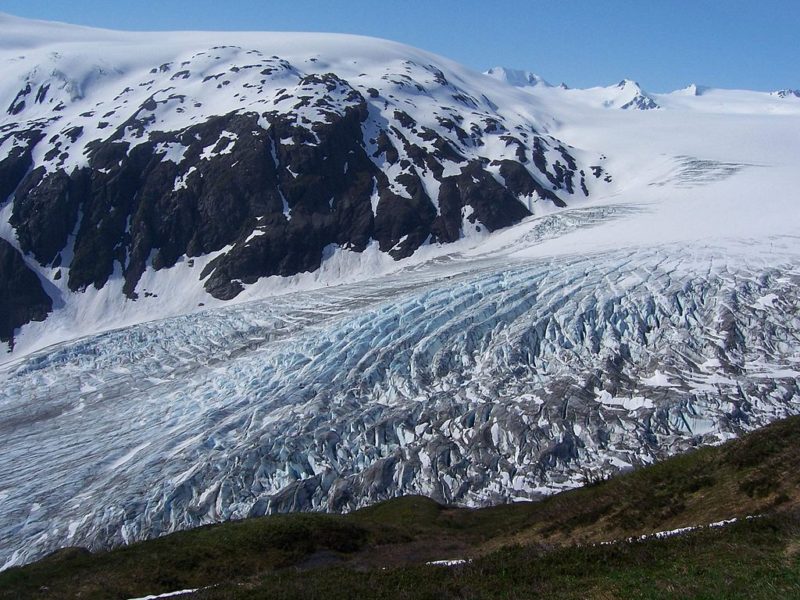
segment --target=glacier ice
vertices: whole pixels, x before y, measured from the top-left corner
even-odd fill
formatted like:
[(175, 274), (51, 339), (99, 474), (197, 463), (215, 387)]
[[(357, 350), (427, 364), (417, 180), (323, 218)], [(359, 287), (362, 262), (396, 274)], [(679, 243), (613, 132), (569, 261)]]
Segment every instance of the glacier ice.
[[(468, 506), (538, 497), (702, 444), (715, 443), (799, 410), (800, 322), (797, 261), (773, 262), (745, 250), (719, 262), (719, 250), (668, 245), (531, 260), (449, 257), (393, 275), (133, 326), (61, 344), (0, 367), (0, 428), (5, 447), (0, 459), (0, 561), (7, 565), (28, 561), (65, 544), (102, 548), (216, 521), (290, 510), (348, 510), (400, 494), (418, 493)], [(562, 219), (580, 219), (567, 211)]]

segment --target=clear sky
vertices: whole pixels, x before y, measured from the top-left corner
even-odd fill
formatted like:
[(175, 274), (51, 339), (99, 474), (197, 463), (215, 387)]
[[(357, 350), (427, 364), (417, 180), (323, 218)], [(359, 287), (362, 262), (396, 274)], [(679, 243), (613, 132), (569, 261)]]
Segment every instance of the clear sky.
[(496, 65), (532, 70), (552, 82), (578, 87), (613, 84), (626, 77), (639, 81), (646, 90), (660, 92), (680, 88), (694, 82), (710, 86), (767, 90), (800, 87), (800, 0), (495, 0), (395, 0), (191, 0), (0, 0), (0, 11), (24, 17), (62, 21), (91, 26), (137, 30), (172, 30), (179, 29), (317, 31), (352, 33), (392, 39), (442, 54), (481, 71)]

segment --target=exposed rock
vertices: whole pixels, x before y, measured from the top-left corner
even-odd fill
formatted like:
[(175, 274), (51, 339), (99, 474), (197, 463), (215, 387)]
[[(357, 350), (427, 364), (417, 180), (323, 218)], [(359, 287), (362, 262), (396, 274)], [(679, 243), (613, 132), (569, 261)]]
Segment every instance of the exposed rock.
[(70, 177), (62, 170), (48, 174), (44, 167), (38, 167), (27, 176), (14, 194), (14, 204), (10, 222), (16, 229), (18, 240), (23, 251), (31, 253), (43, 265), (51, 264), (66, 245), (70, 233), (74, 230), (79, 208), (80, 199), (84, 193), (87, 171), (76, 172), (74, 177)]
[(0, 143), (4, 142), (11, 137), (15, 137), (18, 144), (4, 157), (0, 159), (0, 204), (4, 203), (19, 185), (32, 166), (32, 149), (45, 135), (39, 130), (32, 129), (27, 131), (10, 134), (0, 139)]
[(8, 242), (0, 237), (0, 341), (8, 343), (13, 346), (14, 333), (17, 328), (31, 321), (43, 321), (52, 309), (52, 301), (50, 297), (45, 291), (37, 275), (26, 265), (22, 255)]
[(535, 195), (542, 199), (548, 200), (559, 207), (567, 207), (565, 203), (551, 191), (545, 188), (531, 176), (529, 172), (519, 163), (509, 160), (504, 160), (500, 162), (500, 173), (508, 190), (513, 194), (519, 197), (530, 197)]

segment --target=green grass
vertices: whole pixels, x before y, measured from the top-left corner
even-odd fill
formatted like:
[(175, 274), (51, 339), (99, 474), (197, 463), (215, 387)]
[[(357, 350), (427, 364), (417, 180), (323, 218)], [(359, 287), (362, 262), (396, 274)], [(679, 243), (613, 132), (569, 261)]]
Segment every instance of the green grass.
[(355, 598), (402, 598), (524, 599), (541, 597), (555, 600), (573, 598), (619, 599), (740, 598), (800, 598), (800, 559), (786, 551), (798, 538), (800, 520), (795, 513), (736, 524), (723, 529), (704, 530), (673, 538), (607, 546), (573, 546), (548, 552), (521, 546), (505, 548), (460, 567), (415, 566), (360, 572), (345, 568), (325, 569), (301, 573), (287, 571), (244, 585), (229, 585), (203, 591), (198, 597), (255, 599), (314, 598), (329, 600)]
[[(67, 549), (34, 564), (0, 573), (0, 598), (128, 598), (189, 588), (215, 587), (198, 594), (205, 597), (262, 598), (533, 598), (734, 598), (799, 597), (800, 508), (800, 418), (790, 418), (719, 447), (700, 449), (643, 469), (533, 503), (519, 503), (474, 510), (442, 506), (424, 497), (397, 498), (347, 515), (301, 514), (272, 516), (200, 528), (94, 555), (78, 549)], [(609, 546), (596, 543), (690, 525), (698, 525), (753, 513), (768, 516), (717, 530), (704, 530), (678, 538)], [(456, 568), (426, 567), (426, 560), (472, 557), (471, 565)]]
[(46, 559), (20, 569), (12, 569), (0, 575), (0, 597), (28, 598), (35, 597), (129, 598), (142, 595), (142, 591), (154, 592), (200, 587), (293, 565), (320, 549), (325, 549), (346, 554), (364, 548), (368, 532), (338, 515), (301, 514), (280, 516), (236, 522), (178, 533), (158, 539), (110, 552), (93, 554), (71, 550), (60, 552)]

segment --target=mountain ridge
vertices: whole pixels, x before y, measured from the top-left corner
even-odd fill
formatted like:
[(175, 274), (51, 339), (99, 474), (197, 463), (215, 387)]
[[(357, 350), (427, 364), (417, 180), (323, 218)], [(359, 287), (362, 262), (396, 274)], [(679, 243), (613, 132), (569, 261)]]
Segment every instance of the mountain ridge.
[[(35, 273), (60, 293), (56, 306), (122, 276), (121, 300), (146, 300), (150, 291), (136, 288), (147, 269), (158, 271), (201, 258), (205, 264), (192, 275), (212, 299), (230, 300), (261, 278), (317, 271), (329, 247), (362, 254), (372, 242), (395, 260), (409, 257), (422, 246), (446, 244), (474, 234), (506, 227), (536, 212), (538, 204), (566, 205), (560, 195), (587, 197), (593, 185), (602, 185), (603, 168), (578, 167), (573, 151), (545, 132), (534, 112), (501, 109), (471, 82), (482, 77), (447, 63), (448, 75), (430, 62), (439, 58), (396, 43), (354, 36), (304, 34), (218, 34), (284, 50), (295, 63), (252, 47), (208, 46), (199, 34), (172, 36), (166, 49), (145, 49), (135, 63), (112, 48), (115, 32), (104, 31), (60, 50), (50, 38), (29, 57), (5, 56), (21, 83), (4, 87), (7, 110), (0, 127), (0, 192), (6, 201), (4, 239), (35, 260)], [(141, 46), (150, 34), (123, 33), (121, 39)], [(24, 33), (39, 25), (13, 20)]]

